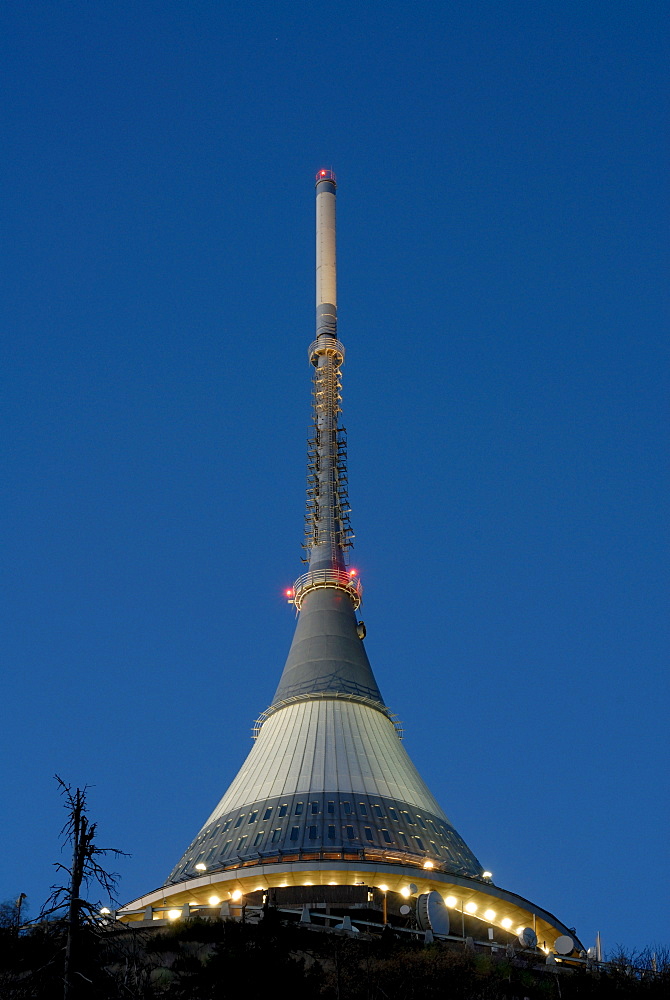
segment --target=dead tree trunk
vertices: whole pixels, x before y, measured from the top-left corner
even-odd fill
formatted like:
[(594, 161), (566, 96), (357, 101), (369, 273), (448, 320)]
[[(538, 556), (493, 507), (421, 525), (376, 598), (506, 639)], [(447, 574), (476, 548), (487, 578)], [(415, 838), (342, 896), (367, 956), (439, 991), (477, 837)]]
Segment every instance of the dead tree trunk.
[(66, 907), (66, 939), (63, 982), (63, 1000), (74, 1000), (86, 980), (80, 968), (80, 947), (82, 923), (85, 917), (95, 923), (99, 905), (82, 897), (82, 889), (96, 882), (113, 900), (116, 886), (117, 877), (100, 866), (96, 859), (99, 855), (124, 853), (116, 849), (98, 847), (95, 842), (96, 824), (89, 821), (87, 814), (86, 787), (73, 789), (56, 775), (69, 817), (61, 832), (65, 835), (65, 842), (70, 843), (72, 850), (71, 867), (56, 862), (56, 868), (68, 875), (67, 885), (52, 886), (52, 893), (42, 912), (51, 913)]

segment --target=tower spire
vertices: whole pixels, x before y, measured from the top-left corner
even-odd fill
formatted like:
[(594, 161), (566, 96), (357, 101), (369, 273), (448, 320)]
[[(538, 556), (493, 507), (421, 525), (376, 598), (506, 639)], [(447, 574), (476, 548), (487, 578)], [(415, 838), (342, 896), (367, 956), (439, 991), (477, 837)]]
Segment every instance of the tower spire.
[(340, 425), (341, 403), (341, 369), (345, 354), (343, 345), (337, 338), (336, 217), (336, 179), (332, 170), (321, 169), (316, 176), (316, 337), (309, 349), (309, 359), (314, 367), (312, 397), (313, 418), (308, 448), (307, 508), (305, 526), (305, 546), (311, 571), (332, 571), (333, 583), (337, 582), (345, 566), (345, 551), (352, 546), (353, 534), (350, 526), (347, 489), (346, 450), (346, 429)]

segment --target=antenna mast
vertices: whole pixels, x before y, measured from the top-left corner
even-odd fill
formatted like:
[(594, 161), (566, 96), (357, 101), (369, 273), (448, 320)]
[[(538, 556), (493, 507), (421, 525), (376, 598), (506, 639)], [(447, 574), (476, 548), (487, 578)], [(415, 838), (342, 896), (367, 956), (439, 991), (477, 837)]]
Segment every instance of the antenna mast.
[(345, 355), (344, 347), (337, 337), (336, 238), (336, 180), (333, 170), (321, 169), (316, 176), (316, 338), (309, 347), (309, 360), (314, 367), (312, 397), (312, 423), (308, 445), (307, 492), (304, 547), (309, 570), (294, 583), (292, 601), (300, 611), (304, 595), (317, 588), (326, 587), (346, 591), (352, 599), (356, 608), (360, 605), (362, 588), (355, 574), (347, 572), (345, 554), (352, 546), (354, 537), (349, 518), (346, 429), (340, 425), (342, 380), (341, 369)]
[(336, 238), (335, 174), (330, 170), (320, 170), (316, 177), (316, 338), (309, 348), (309, 358), (314, 368), (312, 398), (313, 419), (308, 446), (307, 505), (304, 544), (309, 554), (307, 560), (311, 570), (345, 570), (345, 552), (352, 547), (353, 535), (349, 518), (346, 430), (340, 425), (342, 380), (341, 369), (345, 355), (344, 347), (337, 337)]

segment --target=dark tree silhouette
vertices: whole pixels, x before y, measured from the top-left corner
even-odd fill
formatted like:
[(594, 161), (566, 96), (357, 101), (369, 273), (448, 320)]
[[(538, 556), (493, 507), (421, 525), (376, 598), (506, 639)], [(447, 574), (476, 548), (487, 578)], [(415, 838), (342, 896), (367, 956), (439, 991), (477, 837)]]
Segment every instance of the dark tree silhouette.
[(118, 876), (102, 867), (97, 859), (110, 854), (118, 856), (125, 853), (115, 848), (101, 848), (95, 843), (97, 824), (88, 819), (87, 794), (88, 786), (74, 789), (55, 774), (68, 816), (60, 833), (64, 837), (63, 846), (70, 844), (72, 851), (72, 858), (70, 867), (59, 862), (54, 863), (57, 871), (68, 877), (65, 885), (53, 885), (51, 893), (42, 910), (43, 916), (65, 909), (66, 939), (63, 984), (63, 1000), (71, 1000), (77, 991), (76, 987), (87, 980), (82, 971), (77, 968), (79, 933), (84, 922), (93, 921), (100, 908), (100, 902), (81, 897), (82, 890), (88, 891), (96, 885), (102, 888), (111, 901), (115, 901)]
[(25, 903), (26, 897), (26, 893), (20, 893), (18, 897), (14, 900), (6, 900), (0, 904), (0, 930), (9, 931), (17, 936), (22, 923), (22, 917), (25, 918), (27, 908)]

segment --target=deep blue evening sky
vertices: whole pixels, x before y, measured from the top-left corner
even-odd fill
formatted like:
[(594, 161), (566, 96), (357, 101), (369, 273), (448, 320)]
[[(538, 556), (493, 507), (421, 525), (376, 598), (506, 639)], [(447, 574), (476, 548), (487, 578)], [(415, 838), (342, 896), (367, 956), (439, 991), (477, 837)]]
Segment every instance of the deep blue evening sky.
[(52, 775), (87, 784), (101, 842), (130, 852), (120, 864), (122, 902), (160, 885), (230, 782), (250, 747), (250, 726), (272, 697), (295, 625), (281, 592), (299, 574), (314, 305), (314, 172), (327, 165), (338, 173), (339, 333), (348, 349), (344, 388), (356, 562), (364, 584), (368, 651), (384, 697), (405, 723), (407, 749), (452, 821), (497, 882), (554, 912), (590, 945), (600, 929), (606, 948), (668, 942), (668, 761), (667, 304), (667, 5), (659, 0), (537, 0), (355, 3), (8, 0), (0, 8), (2, 267), (2, 741), (4, 821), (0, 900), (27, 892), (33, 916), (49, 891), (64, 816)]

